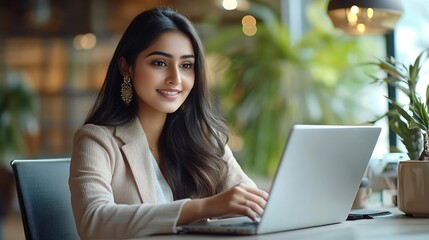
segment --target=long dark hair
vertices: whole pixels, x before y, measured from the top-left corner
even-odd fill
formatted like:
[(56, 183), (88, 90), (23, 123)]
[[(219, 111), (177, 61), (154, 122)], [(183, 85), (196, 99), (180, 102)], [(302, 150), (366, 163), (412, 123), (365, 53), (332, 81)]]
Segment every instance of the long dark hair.
[(125, 124), (137, 117), (137, 101), (133, 100), (129, 106), (125, 105), (120, 96), (120, 91), (122, 79), (118, 64), (121, 57), (125, 58), (128, 64), (134, 65), (138, 54), (149, 46), (163, 32), (172, 30), (179, 31), (187, 35), (192, 43), (195, 56), (195, 83), (188, 97), (181, 108), (175, 112), (168, 115), (160, 139), (160, 148), (163, 158), (160, 168), (172, 190), (175, 199), (180, 199), (188, 197), (204, 197), (213, 195), (222, 191), (225, 186), (227, 171), (227, 164), (222, 160), (226, 143), (228, 139), (228, 129), (213, 104), (208, 90), (204, 48), (200, 39), (192, 23), (184, 16), (168, 8), (156, 8), (143, 12), (135, 17), (121, 38), (109, 66), (104, 83), (92, 109), (85, 122), (100, 125), (115, 126)]

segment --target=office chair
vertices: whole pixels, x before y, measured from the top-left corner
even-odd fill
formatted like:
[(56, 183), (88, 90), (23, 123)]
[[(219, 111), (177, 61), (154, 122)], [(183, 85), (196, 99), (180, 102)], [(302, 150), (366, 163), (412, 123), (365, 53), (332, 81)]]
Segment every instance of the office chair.
[(27, 240), (72, 239), (79, 239), (72, 211), (69, 187), (68, 182), (70, 162), (69, 158), (59, 159), (12, 160), (11, 164), (15, 178), (18, 198), (24, 228), (25, 236)]

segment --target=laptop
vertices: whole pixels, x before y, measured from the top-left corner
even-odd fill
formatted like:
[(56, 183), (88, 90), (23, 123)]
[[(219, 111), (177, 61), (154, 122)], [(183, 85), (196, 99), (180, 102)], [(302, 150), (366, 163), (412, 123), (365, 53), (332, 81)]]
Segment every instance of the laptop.
[(372, 126), (312, 125), (294, 125), (291, 130), (281, 157), (270, 191), (270, 195), (263, 214), (259, 220), (255, 222), (246, 217), (227, 218), (215, 220), (200, 221), (178, 227), (179, 232), (192, 233), (210, 233), (255, 235), (340, 223), (346, 220), (350, 211), (362, 178), (365, 172), (381, 131), (380, 127)]

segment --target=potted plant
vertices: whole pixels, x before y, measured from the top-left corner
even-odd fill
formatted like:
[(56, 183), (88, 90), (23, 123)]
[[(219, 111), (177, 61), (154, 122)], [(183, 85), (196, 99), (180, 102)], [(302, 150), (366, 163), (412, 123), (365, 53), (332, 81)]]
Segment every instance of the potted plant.
[(429, 140), (428, 136), (429, 130), (429, 111), (428, 107), (429, 99), (429, 84), (426, 88), (426, 93), (424, 99), (417, 93), (417, 85), (421, 75), (421, 70), (424, 63), (429, 58), (429, 49), (426, 49), (418, 55), (414, 62), (408, 66), (398, 62), (392, 57), (385, 60), (380, 60), (374, 64), (381, 70), (387, 74), (382, 77), (373, 77), (374, 81), (390, 84), (407, 96), (408, 100), (407, 104), (401, 104), (393, 99), (387, 99), (392, 107), (383, 117), (388, 116), (390, 128), (396, 133), (407, 150), (409, 160), (399, 162), (398, 171), (397, 201), (399, 210), (409, 215), (429, 217)]

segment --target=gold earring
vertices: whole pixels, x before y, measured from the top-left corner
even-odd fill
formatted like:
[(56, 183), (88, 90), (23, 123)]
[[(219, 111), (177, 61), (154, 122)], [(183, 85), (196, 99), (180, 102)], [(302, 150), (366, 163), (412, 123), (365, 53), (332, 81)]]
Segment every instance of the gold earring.
[(124, 76), (122, 85), (121, 86), (121, 97), (125, 104), (128, 105), (132, 101), (133, 93), (132, 86), (130, 82), (130, 77), (128, 76)]

